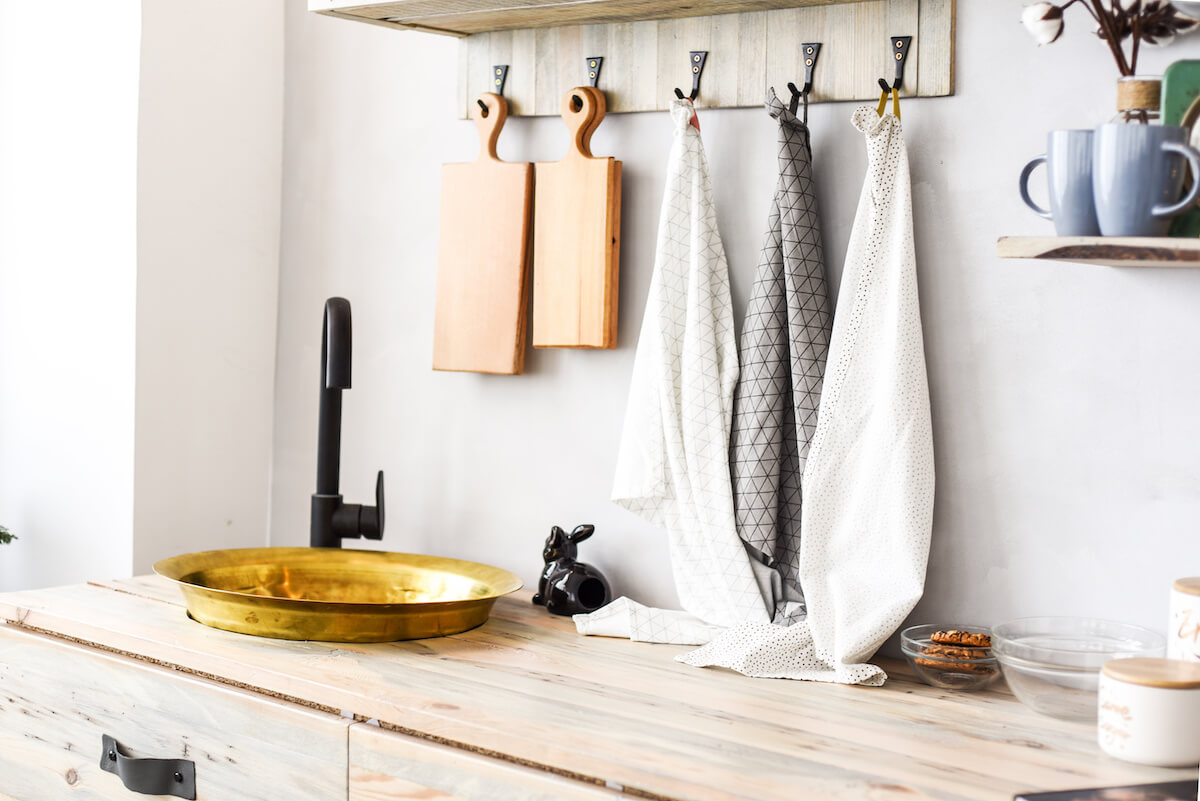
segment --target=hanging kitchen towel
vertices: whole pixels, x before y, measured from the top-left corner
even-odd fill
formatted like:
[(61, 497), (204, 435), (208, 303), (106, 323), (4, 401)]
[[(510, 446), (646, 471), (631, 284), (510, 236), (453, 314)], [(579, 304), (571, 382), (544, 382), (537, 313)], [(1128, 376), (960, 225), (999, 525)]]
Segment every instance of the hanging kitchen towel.
[(928, 392), (917, 290), (908, 163), (899, 119), (864, 106), (853, 113), (853, 123), (867, 139), (868, 169), (848, 249), (834, 321), (820, 409), (803, 476), (804, 497), (799, 572), (807, 610), (806, 620), (786, 628), (767, 624), (740, 626), (724, 631), (704, 647), (676, 658), (696, 666), (719, 665), (750, 675), (880, 685), (887, 679), (881, 668), (865, 663), (904, 619), (922, 595), (931, 531), (934, 488), (933, 452)]
[(728, 457), (733, 393), (739, 374), (726, 258), (717, 227), (707, 163), (692, 103), (687, 99), (673, 101), (671, 111), (674, 132), (650, 290), (638, 344), (613, 489), (613, 500), (667, 531), (676, 590), (685, 612), (652, 610), (624, 598), (590, 615), (575, 616), (579, 632), (631, 637), (638, 640), (692, 644), (707, 642), (715, 627), (770, 620), (749, 557), (736, 533)]
[(742, 329), (739, 352), (741, 371), (735, 394), (730, 459), (737, 531), (755, 559), (769, 570), (758, 571), (768, 580), (760, 589), (776, 624), (788, 625), (804, 618), (805, 610), (799, 579), (802, 499), (801, 478), (816, 424), (829, 341), (831, 322), (812, 167), (809, 130), (770, 89), (766, 101), (767, 112), (778, 121), (779, 175), (749, 306)]

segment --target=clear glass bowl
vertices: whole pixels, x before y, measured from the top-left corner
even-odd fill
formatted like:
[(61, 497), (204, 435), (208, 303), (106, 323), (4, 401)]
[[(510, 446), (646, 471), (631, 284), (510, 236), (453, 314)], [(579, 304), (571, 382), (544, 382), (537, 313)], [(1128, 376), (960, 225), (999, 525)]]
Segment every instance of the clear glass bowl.
[(935, 631), (955, 629), (972, 633), (989, 634), (987, 627), (960, 624), (944, 625), (925, 624), (907, 628), (901, 632), (901, 647), (905, 657), (914, 671), (925, 683), (938, 688), (963, 691), (975, 691), (983, 689), (993, 683), (1001, 672), (998, 662), (987, 648), (962, 648), (958, 651), (951, 651), (955, 656), (946, 656), (944, 649), (937, 648), (930, 638)]
[(1071, 617), (1035, 617), (1010, 621), (994, 627), (992, 650), (1001, 663), (1007, 683), (1018, 699), (1039, 713), (1066, 720), (1095, 720), (1097, 716), (1097, 694), (1100, 668), (1111, 659), (1139, 656), (1147, 657), (1162, 656), (1165, 651), (1165, 638), (1154, 631), (1138, 626), (1100, 619)]

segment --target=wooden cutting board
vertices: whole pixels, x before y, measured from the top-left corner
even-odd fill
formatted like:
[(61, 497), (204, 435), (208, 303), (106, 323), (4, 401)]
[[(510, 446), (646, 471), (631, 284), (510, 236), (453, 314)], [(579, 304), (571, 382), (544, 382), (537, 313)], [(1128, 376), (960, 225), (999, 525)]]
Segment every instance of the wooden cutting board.
[(497, 157), (496, 142), (508, 114), (507, 102), (499, 95), (486, 92), (478, 97), (488, 108), (486, 116), (476, 103), (472, 113), (481, 137), (480, 157), (473, 163), (444, 165), (442, 190), (433, 364), (433, 369), (517, 375), (523, 371), (526, 333), (528, 273), (533, 164), (503, 162)]
[(572, 138), (564, 160), (536, 165), (534, 256), (533, 347), (616, 348), (621, 186), (622, 163), (611, 157), (592, 157), (589, 139), (606, 114), (605, 98), (599, 90), (589, 87), (577, 87), (564, 95), (561, 112)]

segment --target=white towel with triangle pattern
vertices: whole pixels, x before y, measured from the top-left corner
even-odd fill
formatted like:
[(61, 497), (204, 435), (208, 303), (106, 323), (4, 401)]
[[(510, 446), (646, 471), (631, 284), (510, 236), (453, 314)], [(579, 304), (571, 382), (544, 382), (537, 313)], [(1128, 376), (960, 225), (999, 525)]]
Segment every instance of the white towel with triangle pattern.
[(594, 613), (574, 617), (580, 633), (627, 637), (645, 641), (701, 645), (722, 628), (746, 622), (768, 623), (770, 619), (749, 559), (736, 531), (729, 466), (729, 438), (738, 364), (727, 264), (717, 225), (706, 159), (691, 101), (675, 100), (670, 108), (674, 131), (651, 284), (637, 350), (613, 489), (613, 500), (667, 531), (675, 586), (685, 612), (651, 609), (623, 597)]

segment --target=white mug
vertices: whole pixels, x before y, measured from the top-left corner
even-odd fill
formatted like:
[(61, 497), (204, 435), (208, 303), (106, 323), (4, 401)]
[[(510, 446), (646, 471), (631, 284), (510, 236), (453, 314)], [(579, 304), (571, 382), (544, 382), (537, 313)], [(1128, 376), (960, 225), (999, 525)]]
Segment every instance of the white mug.
[(1172, 588), (1167, 636), (1167, 658), (1200, 662), (1200, 577), (1176, 579)]
[(1131, 762), (1168, 767), (1200, 766), (1200, 665), (1161, 658), (1128, 658), (1109, 661), (1102, 668), (1099, 681), (1097, 743), (1109, 755)]

